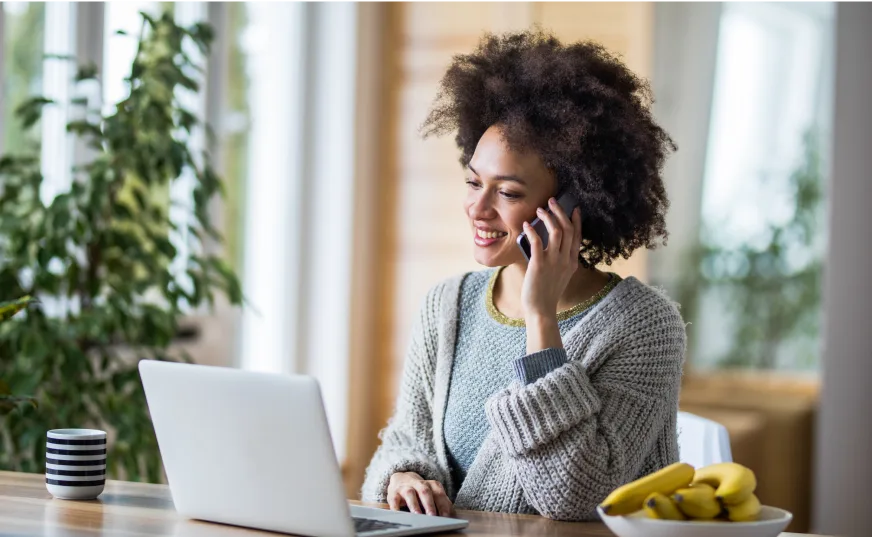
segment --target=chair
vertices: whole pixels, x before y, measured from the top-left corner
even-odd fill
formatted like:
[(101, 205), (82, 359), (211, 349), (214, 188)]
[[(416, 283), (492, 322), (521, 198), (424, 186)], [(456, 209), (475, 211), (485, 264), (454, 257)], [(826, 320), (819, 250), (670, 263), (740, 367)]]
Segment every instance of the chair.
[(732, 457), (729, 436), (727, 429), (719, 423), (684, 411), (679, 411), (677, 420), (679, 455), (679, 460), (698, 468), (720, 462), (732, 462)]

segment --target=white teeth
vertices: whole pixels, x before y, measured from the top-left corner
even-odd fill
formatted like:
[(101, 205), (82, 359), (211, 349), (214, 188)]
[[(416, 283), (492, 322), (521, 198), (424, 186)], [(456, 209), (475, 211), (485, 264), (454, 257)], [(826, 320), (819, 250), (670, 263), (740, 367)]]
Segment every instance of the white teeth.
[(502, 232), (485, 232), (479, 229), (476, 230), (478, 236), (486, 239), (497, 238), (505, 235), (508, 233)]

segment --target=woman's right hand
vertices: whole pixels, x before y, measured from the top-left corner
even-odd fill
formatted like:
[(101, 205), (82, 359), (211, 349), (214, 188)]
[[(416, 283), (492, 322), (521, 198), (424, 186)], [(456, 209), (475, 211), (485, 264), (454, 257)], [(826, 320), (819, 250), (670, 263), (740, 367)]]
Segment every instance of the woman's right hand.
[(407, 506), (411, 512), (421, 514), (423, 510), (428, 515), (435, 515), (447, 517), (454, 515), (453, 504), (449, 499), (441, 483), (434, 480), (425, 480), (418, 474), (414, 472), (399, 472), (391, 475), (387, 491), (387, 500), (392, 510), (400, 510), (402, 506)]

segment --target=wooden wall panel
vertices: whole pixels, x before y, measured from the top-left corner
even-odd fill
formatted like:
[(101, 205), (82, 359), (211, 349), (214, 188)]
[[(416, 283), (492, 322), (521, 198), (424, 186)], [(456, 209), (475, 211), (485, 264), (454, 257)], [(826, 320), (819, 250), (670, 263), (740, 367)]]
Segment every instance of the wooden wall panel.
[(459, 154), (451, 136), (422, 140), (418, 132), (438, 91), (438, 84), (453, 55), (474, 49), (483, 31), (490, 29), (494, 6), (486, 3), (410, 3), (396, 5), (400, 15), (399, 83), (400, 115), (395, 118), (400, 136), (393, 152), (397, 165), (397, 226), (394, 232), (397, 257), (393, 260), (396, 271), (392, 345), (388, 351), (396, 372), (400, 370), (413, 319), (428, 288), (441, 279), (457, 273), (480, 268), (472, 259), (468, 228), (462, 207), (465, 188), (463, 171), (458, 162)]

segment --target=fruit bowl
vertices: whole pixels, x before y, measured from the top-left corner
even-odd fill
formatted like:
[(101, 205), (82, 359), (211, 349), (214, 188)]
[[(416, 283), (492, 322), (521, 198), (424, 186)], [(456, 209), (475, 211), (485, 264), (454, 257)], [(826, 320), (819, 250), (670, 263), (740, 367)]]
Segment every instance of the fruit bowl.
[(691, 521), (677, 521), (647, 518), (642, 511), (625, 516), (609, 516), (604, 514), (601, 507), (596, 508), (599, 516), (610, 530), (619, 537), (777, 537), (791, 521), (793, 516), (789, 511), (769, 506), (763, 506), (758, 520), (751, 522)]

